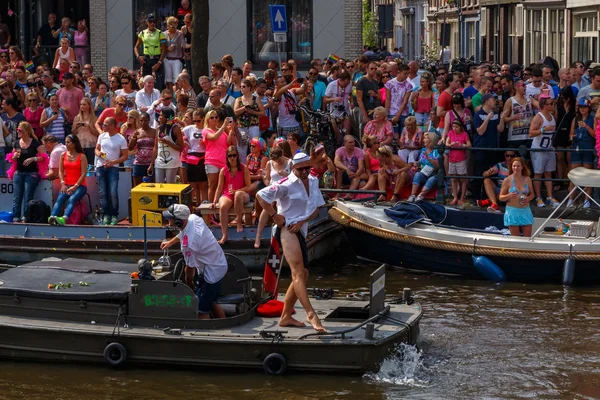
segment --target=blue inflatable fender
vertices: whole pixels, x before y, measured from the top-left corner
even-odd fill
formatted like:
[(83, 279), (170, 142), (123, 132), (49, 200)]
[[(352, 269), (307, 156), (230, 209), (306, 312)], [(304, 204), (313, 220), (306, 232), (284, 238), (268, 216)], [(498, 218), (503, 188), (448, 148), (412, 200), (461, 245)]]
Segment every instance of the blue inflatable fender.
[(472, 257), (474, 265), (480, 274), (490, 281), (497, 283), (506, 281), (506, 277), (502, 269), (489, 259), (484, 256), (477, 256), (473, 255)]
[(562, 282), (564, 286), (572, 286), (575, 276), (575, 272), (576, 264), (574, 258), (570, 255), (565, 261), (563, 267), (563, 271)]

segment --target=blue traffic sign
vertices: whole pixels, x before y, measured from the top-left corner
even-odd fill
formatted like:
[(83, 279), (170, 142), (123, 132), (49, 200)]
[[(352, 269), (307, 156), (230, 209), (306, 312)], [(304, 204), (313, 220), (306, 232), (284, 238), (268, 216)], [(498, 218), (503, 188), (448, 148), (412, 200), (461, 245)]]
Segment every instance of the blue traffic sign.
[(283, 33), (287, 32), (287, 24), (286, 9), (285, 5), (270, 5), (270, 14), (272, 30), (273, 33)]

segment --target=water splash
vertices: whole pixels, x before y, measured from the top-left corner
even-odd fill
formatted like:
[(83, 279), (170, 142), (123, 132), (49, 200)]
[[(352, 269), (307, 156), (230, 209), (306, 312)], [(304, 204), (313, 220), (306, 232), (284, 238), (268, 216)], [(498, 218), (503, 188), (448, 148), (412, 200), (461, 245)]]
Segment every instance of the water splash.
[(417, 387), (424, 387), (429, 383), (426, 377), (427, 368), (423, 365), (423, 353), (415, 346), (402, 343), (394, 354), (384, 360), (377, 373), (367, 373), (362, 377), (369, 382), (376, 383), (384, 383), (402, 386)]

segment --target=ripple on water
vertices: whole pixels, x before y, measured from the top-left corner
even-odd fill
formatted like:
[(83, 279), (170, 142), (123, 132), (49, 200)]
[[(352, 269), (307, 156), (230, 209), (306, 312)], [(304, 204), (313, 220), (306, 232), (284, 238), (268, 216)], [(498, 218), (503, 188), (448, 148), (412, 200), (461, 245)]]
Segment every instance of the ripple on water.
[(368, 382), (378, 384), (387, 384), (412, 387), (426, 387), (429, 381), (427, 374), (427, 368), (423, 365), (422, 353), (416, 346), (401, 344), (395, 354), (385, 359), (377, 373), (368, 373), (364, 375), (364, 379)]

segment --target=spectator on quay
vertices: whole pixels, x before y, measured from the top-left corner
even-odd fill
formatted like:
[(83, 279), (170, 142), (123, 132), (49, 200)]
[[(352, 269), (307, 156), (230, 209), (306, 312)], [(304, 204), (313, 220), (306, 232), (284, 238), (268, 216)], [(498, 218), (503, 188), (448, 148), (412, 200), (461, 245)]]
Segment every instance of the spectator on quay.
[(501, 96), (501, 98), (504, 103), (503, 104), (503, 108), (506, 103), (506, 102), (510, 97), (514, 96), (516, 92), (514, 87), (515, 79), (510, 75), (503, 75), (500, 79), (500, 83), (502, 91)]
[(570, 68), (561, 68), (558, 72), (559, 80), (558, 84), (555, 90), (556, 98), (558, 98), (561, 90), (567, 86), (571, 88), (575, 96), (577, 96), (579, 89), (572, 85), (573, 81)]
[(417, 125), (415, 117), (410, 116), (405, 119), (405, 126), (398, 140), (398, 155), (404, 162), (413, 163), (417, 161), (421, 149), (422, 149), (424, 133)]
[(134, 132), (129, 141), (128, 150), (134, 154), (134, 157), (132, 173), (133, 185), (134, 187), (142, 183), (144, 177), (150, 176), (151, 178), (154, 173), (154, 155), (153, 157), (156, 138), (156, 130), (150, 127), (150, 116), (146, 113), (140, 113), (140, 127)]
[(585, 71), (585, 67), (583, 63), (580, 61), (575, 61), (575, 62), (571, 64), (571, 71), (570, 69), (571, 74), (572, 82), (573, 80), (572, 86), (575, 87), (578, 91), (585, 86), (584, 82), (582, 81), (582, 77)]
[[(411, 182), (412, 178), (412, 172), (411, 174), (412, 165), (405, 162), (398, 156), (394, 154), (391, 146), (380, 146), (377, 152), (377, 157), (380, 162), (380, 168), (378, 173), (377, 182), (379, 190), (387, 192), (391, 191), (393, 194), (389, 201), (395, 204), (400, 198), (400, 192), (402, 188)], [(382, 194), (377, 201), (385, 201), (387, 196)]]
[(368, 178), (366, 184), (362, 188), (362, 190), (372, 190), (378, 186), (378, 175), (380, 168), (380, 161), (378, 157), (377, 150), (379, 149), (380, 145), (379, 141), (376, 136), (364, 134), (362, 138), (363, 146), (365, 170)]
[(0, 177), (6, 176), (5, 166), (6, 160), (6, 148), (5, 137), (9, 135), (9, 132), (2, 118), (0, 118)]
[(71, 65), (71, 62), (75, 61), (75, 53), (74, 49), (70, 47), (70, 43), (68, 38), (63, 37), (60, 41), (60, 47), (56, 49), (53, 65), (52, 63), (53, 67), (59, 69), (61, 60), (67, 60)]
[(428, 123), (431, 109), (434, 108), (434, 94), (432, 88), (432, 74), (425, 72), (420, 76), (419, 87), (410, 96), (410, 101), (419, 127), (423, 127)]
[(381, 72), (381, 77), (379, 85), (380, 86), (379, 90), (379, 94), (381, 99), (381, 103), (385, 105), (386, 99), (386, 91), (385, 84), (392, 78), (389, 72), (385, 71)]
[(357, 104), (360, 110), (361, 124), (365, 124), (373, 119), (373, 112), (377, 107), (381, 106), (381, 101), (379, 93), (379, 84), (375, 78), (377, 70), (377, 64), (374, 62), (370, 62), (367, 68), (366, 75), (361, 78), (356, 84), (356, 96)]
[[(146, 16), (147, 28), (139, 33), (136, 43), (134, 47), (134, 51), (136, 58), (142, 67), (142, 76), (152, 75), (153, 71), (156, 75), (158, 89), (164, 88), (163, 65), (167, 50), (167, 42), (164, 33), (156, 28), (156, 20), (154, 14), (151, 13)], [(143, 45), (143, 56), (140, 55), (139, 50)], [(143, 112), (147, 112), (147, 110), (139, 110)]]
[(55, 13), (49, 13), (47, 20), (47, 24), (42, 25), (38, 31), (36, 38), (36, 42), (35, 49), (40, 51), (46, 61), (51, 61), (53, 56), (55, 46), (58, 47), (58, 39), (53, 36), (54, 32), (60, 28), (56, 22), (57, 18)]
[[(248, 194), (254, 195), (259, 190), (266, 186), (264, 182), (266, 165), (268, 161), (268, 157), (265, 156), (266, 147), (266, 143), (263, 138), (252, 138), (250, 145), (250, 152), (246, 158), (246, 165), (249, 171), (252, 182)], [(256, 214), (260, 216), (262, 209), (257, 209)]]
[(500, 73), (502, 75), (510, 74), (509, 73), (510, 69), (510, 65), (508, 64), (504, 64), (501, 66)]
[(541, 181), (535, 181), (533, 185), (537, 201), (537, 207), (545, 207), (546, 204), (555, 208), (559, 205), (558, 201), (553, 197), (552, 173), (556, 170), (556, 156), (553, 150), (553, 137), (556, 132), (556, 122), (553, 115), (555, 103), (548, 95), (539, 97), (540, 112), (533, 117), (530, 127), (529, 134), (532, 139), (531, 149), (542, 149), (546, 151), (536, 151), (531, 153), (531, 159), (534, 172), (534, 178), (538, 179), (542, 177), (549, 180), (544, 182), (547, 194), (546, 203), (542, 200), (541, 193)]
[[(572, 123), (576, 115), (576, 97), (573, 86), (566, 86), (561, 89), (557, 102), (557, 119), (559, 122), (554, 139), (554, 145), (558, 148), (570, 148), (572, 143), (570, 136)], [(570, 164), (570, 153), (560, 151), (556, 153), (557, 159), (557, 177), (560, 179), (566, 177), (568, 165)]]
[(14, 188), (13, 207), (13, 222), (27, 222), (26, 218), (29, 201), (33, 199), (38, 184), (47, 166), (48, 159), (45, 148), (36, 138), (30, 124), (24, 121), (19, 123), (17, 130), (18, 139), (14, 142), (14, 150), (10, 156), (12, 160), (13, 165), (8, 173), (13, 183)]
[(242, 220), (244, 205), (250, 201), (248, 191), (250, 190), (251, 182), (250, 174), (248, 168), (242, 164), (236, 147), (232, 145), (227, 148), (226, 155), (226, 166), (220, 170), (218, 181), (218, 186), (212, 204), (212, 208), (215, 208), (218, 202), (222, 236), (218, 243), (222, 245), (226, 243), (228, 238), (229, 210), (234, 207), (236, 214), (237, 232), (243, 232), (243, 224)]
[(328, 81), (328, 85), (332, 82), (338, 80), (341, 73), (343, 72), (340, 66), (338, 65), (334, 65), (331, 69), (327, 79)]
[(577, 97), (578, 103), (582, 98), (589, 101), (592, 113), (595, 113), (600, 107), (600, 66), (593, 68), (590, 74), (591, 78), (591, 83), (579, 90)]
[(157, 131), (157, 139), (154, 145), (154, 172), (157, 183), (175, 183), (178, 169), (181, 167), (180, 153), (184, 145), (182, 132), (180, 126), (175, 123), (175, 112), (169, 108), (164, 108), (160, 113)]
[(187, 113), (193, 111), (189, 109), (189, 97), (184, 93), (178, 93), (176, 99), (177, 104), (176, 107), (176, 116), (177, 120), (175, 122), (180, 124), (182, 127), (188, 125), (185, 121), (185, 117)]
[(96, 118), (93, 109), (92, 102), (88, 97), (81, 100), (78, 114), (75, 118), (73, 126), (72, 134), (76, 136), (80, 145), (83, 149), (84, 153), (89, 164), (93, 166), (95, 147), (96, 147), (97, 139), (100, 133), (97, 129), (96, 124)]
[(292, 155), (294, 155), (302, 150), (301, 146), (300, 145), (301, 141), (301, 137), (299, 133), (288, 133), (287, 138), (286, 136), (286, 141), (289, 146)]
[(5, 73), (9, 68), (10, 70), (10, 65), (8, 61), (8, 53), (5, 51), (1, 52), (0, 53), (0, 73)]
[(13, 70), (15, 78), (14, 87), (21, 96), (22, 97), (28, 93), (29, 89), (27, 85), (30, 78), (35, 75), (31, 74), (28, 74), (24, 66), (19, 66)]
[(483, 74), (483, 70), (477, 67), (471, 68), (470, 77), (473, 81), (472, 85), (467, 88), (463, 91), (463, 95), (465, 99), (466, 106), (471, 108), (471, 102), (473, 97), (478, 93), (481, 88), (481, 79), (484, 75)]
[(517, 157), (511, 160), (511, 168), (512, 173), (503, 181), (500, 194), (498, 199), (507, 203), (504, 216), (504, 225), (508, 227), (512, 236), (521, 236), (521, 232), (524, 237), (530, 237), (533, 223), (534, 221), (529, 202), (534, 199), (530, 189), (532, 183), (527, 166), (523, 160)]
[(322, 60), (317, 59), (313, 59), (310, 64), (311, 68), (316, 70), (318, 75), (317, 76), (317, 80), (321, 82), (325, 85), (325, 88), (327, 86), (328, 82), (326, 74), (323, 70), (323, 64)]
[(216, 62), (211, 65), (211, 84), (212, 86), (216, 86), (219, 81), (223, 78), (223, 75), (225, 70), (222, 64), (223, 63)]
[(187, 156), (187, 168), (188, 182), (191, 184), (197, 205), (209, 200), (208, 195), (208, 179), (205, 167), (205, 155), (206, 149), (203, 137), (203, 132), (206, 112), (201, 108), (194, 110), (192, 115), (194, 123), (183, 128), (184, 141), (189, 148)]
[[(311, 149), (311, 170), (310, 174), (319, 180), (319, 187), (324, 188), (334, 188), (334, 181), (336, 173), (336, 168), (333, 161), (327, 154), (323, 145), (319, 144)], [(286, 156), (286, 151), (283, 147), (288, 144), (285, 141), (276, 146), (283, 149), (283, 155)], [(273, 179), (269, 181), (272, 183)]]
[(192, 109), (196, 108), (196, 101), (197, 97), (195, 92), (191, 84), (191, 78), (189, 74), (184, 72), (178, 75), (176, 83), (177, 87), (176, 95), (183, 94), (187, 95), (189, 99), (188, 100), (188, 108)]
[(100, 82), (98, 85), (98, 93), (96, 97), (92, 99), (93, 107), (95, 115), (98, 118), (106, 109), (110, 108), (115, 100), (108, 94), (108, 85), (104, 82)]
[(98, 138), (95, 153), (96, 158), (95, 169), (101, 203), (104, 214), (103, 221), (103, 225), (114, 225), (118, 224), (119, 204), (118, 192), (119, 172), (119, 164), (124, 162), (128, 157), (128, 151), (126, 139), (119, 132), (116, 119), (113, 117), (107, 117), (103, 124), (104, 129)]
[(67, 39), (70, 45), (73, 45), (74, 41), (74, 29), (71, 28), (71, 20), (67, 17), (63, 17), (61, 20), (61, 25), (60, 30), (54, 31), (53, 36), (59, 40), (59, 44), (63, 37)]
[(252, 71), (253, 65), (251, 61), (248, 60), (244, 62), (242, 68), (243, 74), (242, 79), (246, 79), (251, 76), (256, 77), (256, 76)]
[(297, 100), (296, 96), (298, 89), (291, 88), (298, 82), (294, 78), (289, 84), (284, 77), (278, 77), (275, 82), (276, 84), (276, 91), (273, 96), (279, 112), (278, 118), (277, 120), (278, 132), (280, 136), (286, 136), (292, 133), (296, 133), (300, 134), (300, 125), (295, 116), (297, 108)]
[(472, 97), (471, 102), (472, 107), (475, 112), (479, 110), (483, 103), (483, 96), (487, 94), (491, 94), (493, 95), (492, 91), (494, 83), (492, 78), (483, 76), (480, 81), (480, 88), (478, 92)]
[[(153, 104), (160, 99), (161, 95), (159, 90), (155, 89), (155, 78), (151, 75), (145, 75), (143, 79), (143, 89), (139, 90), (136, 94), (135, 103), (138, 111), (148, 113), (148, 111)], [(153, 116), (149, 113), (151, 120), (151, 126), (154, 125), (154, 120)]]
[(199, 84), (202, 91), (197, 95), (195, 104), (196, 108), (200, 108), (204, 109), (208, 101), (211, 88), (211, 84), (209, 76), (201, 76), (199, 79)]
[(36, 88), (38, 91), (38, 95), (40, 99), (42, 106), (47, 107), (49, 106), (49, 98), (58, 91), (60, 87), (54, 80), (56, 70), (52, 69), (44, 72), (41, 77), (42, 79), (43, 87)]
[(448, 132), (451, 130), (453, 121), (459, 119), (462, 123), (462, 128), (470, 136), (473, 132), (473, 118), (470, 110), (465, 107), (465, 103), (464, 96), (459, 93), (454, 93), (451, 98), (451, 109), (445, 114), (444, 129), (442, 136), (442, 142), (445, 143)]
[(44, 134), (43, 128), (39, 125), (44, 108), (40, 106), (39, 102), (39, 98), (36, 92), (31, 91), (27, 94), (26, 101), (27, 106), (24, 111), (23, 114), (34, 130), (34, 134), (39, 141)]
[(554, 92), (554, 98), (558, 98), (558, 90), (553, 88), (558, 85), (557, 84), (557, 83), (554, 79), (554, 71), (551, 67), (547, 66), (542, 66), (542, 77), (543, 83), (551, 87)]
[(41, 142), (45, 148), (49, 155), (49, 162), (48, 171), (46, 174), (46, 178), (49, 180), (53, 180), (59, 178), (59, 161), (61, 156), (67, 149), (65, 145), (60, 143), (57, 138), (52, 135), (46, 135), (42, 137)]
[[(475, 113), (474, 120), (475, 129), (473, 141), (473, 147), (480, 148), (497, 148), (498, 144), (498, 136), (504, 129), (504, 113), (498, 113), (495, 109), (497, 104), (492, 94), (488, 93), (482, 96), (482, 107)], [(492, 152), (488, 151), (474, 150), (472, 154), (474, 159), (474, 174), (477, 176), (482, 176), (484, 172), (495, 164), (495, 159)], [(481, 180), (475, 180), (473, 184), (473, 200), (480, 200), (482, 183)]]
[(123, 96), (126, 98), (127, 104), (125, 111), (136, 110), (136, 102), (137, 91), (133, 89), (133, 81), (129, 75), (122, 75), (120, 79), (120, 83), (122, 88), (115, 91), (115, 96)]
[[(425, 147), (420, 151), (417, 163), (418, 170), (414, 175), (412, 183), (412, 190), (407, 202), (422, 201), (430, 190), (437, 184), (437, 169), (439, 168), (438, 161), (439, 154), (435, 147), (439, 140), (438, 135), (432, 132), (425, 132), (423, 139), (423, 143)], [(422, 188), (418, 196), (417, 193), (422, 186)]]
[[(131, 138), (141, 127), (140, 117), (140, 113), (136, 110), (132, 110), (127, 113), (127, 118), (126, 122), (121, 125), (120, 129), (120, 133), (126, 140), (128, 144), (128, 150)], [(126, 167), (132, 167), (134, 164), (134, 152), (130, 150), (128, 159), (122, 164)]]
[(313, 84), (314, 98), (312, 102), (312, 110), (321, 110), (323, 107), (323, 98), (325, 94), (327, 85), (319, 79), (321, 76), (316, 68), (313, 67), (309, 70), (307, 75), (308, 81)]
[[(451, 148), (449, 155), (449, 164), (448, 175), (467, 176), (467, 155), (465, 149), (471, 147), (471, 144), (468, 133), (464, 129), (462, 120), (457, 118), (452, 123), (452, 128), (448, 133), (445, 145)], [(454, 198), (451, 203), (453, 205), (463, 205), (467, 189), (468, 179), (462, 178), (452, 178), (452, 191)]]
[(408, 115), (408, 105), (413, 87), (412, 85), (407, 79), (409, 67), (405, 64), (399, 65), (399, 71), (397, 76), (395, 79), (391, 79), (386, 85), (386, 102), (385, 106), (388, 111), (388, 116), (391, 120), (396, 133), (401, 132), (404, 126), (404, 121)]
[(109, 88), (108, 86), (109, 92), (109, 96), (111, 97), (115, 97), (117, 91), (121, 90), (120, 77), (117, 75), (111, 75), (109, 78)]
[(514, 83), (515, 95), (511, 97), (505, 102), (503, 111), (505, 116), (504, 121), (508, 126), (507, 147), (517, 149), (522, 145), (528, 148), (531, 148), (531, 139), (529, 136), (529, 127), (534, 114), (535, 105), (534, 100), (526, 96), (526, 86), (523, 80), (516, 80)]
[[(21, 94), (23, 93), (13, 88), (14, 83), (7, 79), (7, 80), (0, 78), (0, 101), (6, 99), (12, 99), (16, 100), (18, 109), (21, 111), (22, 107)], [(12, 72), (10, 75), (12, 76)], [(8, 79), (8, 73), (7, 76)]]
[(168, 89), (172, 92), (174, 84), (182, 71), (182, 61), (184, 52), (185, 38), (182, 32), (178, 28), (178, 22), (176, 17), (167, 17), (167, 30), (163, 32), (167, 42), (167, 50), (164, 61), (164, 65), (165, 81)]
[(191, 13), (184, 15), (183, 21), (184, 25), (181, 29), (181, 31), (184, 36), (185, 40), (183, 48), (183, 53), (184, 67), (188, 74), (191, 81), (192, 79), (191, 51), (192, 45), (192, 39), (193, 27), (192, 25), (193, 17)]
[(547, 84), (543, 82), (543, 72), (541, 68), (537, 68), (532, 69), (530, 83), (526, 87), (526, 96), (538, 100), (542, 95), (546, 95), (553, 99), (556, 98), (555, 94), (551, 87)]
[(263, 77), (265, 81), (266, 85), (265, 94), (271, 97), (272, 97), (275, 90), (275, 80), (277, 77), (277, 73), (276, 71), (271, 69), (267, 69), (265, 72)]
[(58, 80), (61, 84), (61, 87), (64, 87), (63, 81), (64, 77), (65, 74), (69, 72), (70, 62), (66, 59), (60, 59), (59, 63), (58, 72)]
[(6, 153), (10, 153), (12, 149), (17, 137), (17, 129), (20, 123), (26, 120), (25, 116), (18, 111), (18, 104), (14, 98), (10, 98), (2, 100), (2, 109), (3, 113), (0, 115), (9, 133), (8, 136), (5, 136)]
[[(327, 104), (330, 115), (335, 119), (335, 123), (333, 125), (336, 136), (336, 142), (341, 142), (344, 134), (351, 132), (350, 107), (350, 95), (352, 90), (350, 73), (344, 71), (344, 72), (340, 74), (338, 79), (331, 82), (327, 87), (323, 102), (326, 106)], [(342, 129), (339, 129), (340, 125)]]
[(207, 112), (213, 110), (217, 110), (222, 109), (224, 113), (225, 113), (227, 117), (233, 118), (235, 114), (234, 113), (233, 107), (228, 104), (221, 103), (221, 95), (219, 89), (214, 89), (210, 91), (209, 100), (204, 109)]
[(219, 92), (220, 96), (219, 96), (221, 103), (226, 104), (232, 107), (232, 110), (235, 100), (235, 98), (231, 96), (228, 92), (229, 85), (230, 85), (226, 80), (222, 79), (217, 83), (216, 88)]
[[(74, 86), (74, 75), (68, 71), (63, 77), (63, 87), (57, 91), (60, 107), (65, 111), (65, 132), (70, 133), (75, 116), (79, 113), (79, 105), (84, 96), (83, 90)], [(60, 140), (64, 141), (64, 137)]]
[[(73, 135), (69, 135), (66, 139), (66, 148), (59, 158), (59, 177), (61, 185), (59, 193), (48, 221), (50, 225), (65, 225), (73, 212), (76, 204), (80, 201), (87, 192), (86, 177), (88, 162), (81, 145), (77, 137)], [(64, 212), (62, 216), (58, 216), (60, 215), (64, 207)]]
[(105, 119), (110, 118), (115, 118), (117, 123), (117, 127), (120, 131), (122, 125), (127, 122), (127, 114), (125, 111), (127, 104), (127, 99), (123, 96), (119, 96), (114, 99), (114, 107), (107, 108), (101, 113), (96, 122), (96, 128), (98, 132), (102, 132), (102, 127)]
[[(570, 127), (570, 138), (573, 143), (572, 147), (576, 151), (572, 151), (570, 159), (571, 160), (570, 169), (572, 169), (583, 166), (584, 168), (593, 169), (594, 159), (595, 155), (594, 152), (580, 152), (577, 150), (591, 150), (595, 148), (596, 141), (595, 137), (596, 133), (594, 129), (594, 115), (590, 111), (589, 101), (582, 99), (578, 103), (578, 112)], [(574, 192), (568, 200), (567, 207), (573, 207)], [(590, 202), (588, 198), (585, 198), (583, 208), (590, 208)], [(586, 187), (585, 189), (588, 195), (592, 196), (592, 187)], [(572, 181), (569, 186), (569, 193), (573, 188)]]
[(234, 62), (233, 58), (231, 54), (227, 54), (223, 56), (221, 60), (221, 64), (223, 69), (223, 73), (222, 77), (228, 84), (231, 83), (232, 77), (232, 73), (234, 66)]
[[(231, 70), (231, 78), (227, 90), (226, 94), (230, 97), (234, 99), (234, 100), (242, 96), (241, 86), (242, 82), (243, 72), (240, 68), (236, 67)], [(227, 101), (224, 102), (227, 103)]]
[(364, 128), (364, 135), (375, 137), (380, 145), (392, 145), (394, 131), (392, 124), (388, 119), (386, 109), (382, 105), (373, 110), (373, 119), (366, 124)]
[(57, 94), (50, 96), (50, 106), (44, 110), (41, 116), (40, 125), (44, 130), (46, 134), (52, 135), (63, 143), (66, 136), (65, 131), (65, 124), (66, 116), (64, 110), (59, 107), (59, 102)]
[(460, 79), (458, 74), (449, 74), (442, 80), (438, 77), (437, 81), (438, 83), (437, 87), (439, 96), (436, 100), (434, 95), (434, 102), (436, 105), (436, 114), (439, 119), (438, 131), (440, 135), (442, 134), (445, 126), (445, 117), (448, 112), (451, 112), (452, 108), (451, 100), (452, 96), (460, 87)]
[[(484, 181), (483, 179), (483, 184), (487, 199), (475, 201), (478, 207), (487, 207), (487, 212), (501, 212), (501, 211), (498, 205), (498, 199), (497, 197), (500, 193), (503, 180), (511, 173), (506, 165), (510, 165), (512, 161), (516, 156), (516, 152), (513, 150), (509, 150), (504, 153), (505, 160), (494, 165), (483, 173)], [(496, 175), (500, 179), (494, 180), (490, 179)]]
[(21, 66), (25, 67), (26, 63), (23, 54), (19, 48), (18, 46), (10, 46), (8, 51), (10, 68), (15, 69)]
[[(412, 84), (413, 88), (417, 88), (421, 86), (422, 80), (421, 81), (422, 76), (421, 74), (421, 78), (418, 74), (419, 66), (417, 62), (415, 61), (410, 61), (408, 64), (409, 69), (408, 71), (407, 80)], [(396, 63), (392, 63), (392, 68), (398, 68), (393, 66), (395, 65), (399, 65)], [(432, 76), (430, 79), (430, 87), (431, 89), (431, 84)], [(392, 72), (390, 69), (390, 73)]]
[[(267, 131), (271, 132), (272, 136), (276, 137), (275, 133), (273, 130), (272, 112), (273, 110), (273, 101), (272, 97), (266, 95), (267, 87), (266, 81), (263, 79), (258, 79), (257, 81), (255, 93), (254, 94), (257, 98), (262, 104), (265, 111), (265, 116), (259, 117), (259, 126), (261, 133), (265, 133)], [(268, 150), (271, 147), (272, 143), (268, 143)]]
[(190, 1), (188, 0), (181, 0), (180, 5), (182, 6), (178, 8), (176, 13), (179, 25), (179, 27), (183, 26), (187, 17), (189, 16), (191, 21), (192, 14), (193, 16), (192, 11), (190, 7)]
[[(364, 152), (355, 146), (355, 138), (351, 135), (344, 135), (344, 145), (336, 150), (335, 155), (334, 163), (336, 167), (336, 188), (341, 189), (343, 184), (344, 186), (349, 185), (349, 190), (358, 190), (361, 179), (366, 179), (366, 176), (364, 162)], [(343, 198), (350, 198), (351, 196), (347, 195)]]
[(86, 25), (86, 20), (84, 19), (79, 21), (78, 22), (77, 29), (74, 33), (74, 45), (76, 46), (75, 51), (76, 59), (80, 65), (84, 65), (88, 62), (89, 58), (89, 31)]
[(265, 110), (263, 105), (252, 92), (252, 85), (246, 78), (241, 84), (241, 90), (242, 96), (236, 99), (234, 106), (234, 112), (239, 122), (239, 128), (242, 138), (247, 138), (238, 143), (238, 146), (245, 146), (245, 148), (238, 149), (241, 157), (247, 155), (247, 148), (249, 140), (260, 137), (259, 121), (259, 117), (266, 115)]
[(226, 115), (224, 111), (209, 110), (206, 114), (205, 119), (205, 126), (202, 134), (206, 150), (205, 153), (205, 168), (208, 180), (208, 199), (215, 199), (220, 170), (226, 166), (226, 152), (228, 147), (236, 144), (236, 139), (232, 121), (226, 119)]
[(153, 127), (156, 128), (158, 127), (158, 121), (160, 114), (163, 109), (170, 109), (176, 114), (177, 108), (173, 101), (173, 96), (172, 92), (168, 89), (164, 89), (161, 93), (160, 98), (151, 104), (151, 106), (147, 109), (147, 113), (149, 114), (154, 121)]
[(99, 82), (98, 78), (97, 78), (93, 76), (89, 76), (86, 81), (87, 83), (87, 89), (85, 92), (85, 96), (90, 99), (93, 100), (98, 96), (98, 86)]

